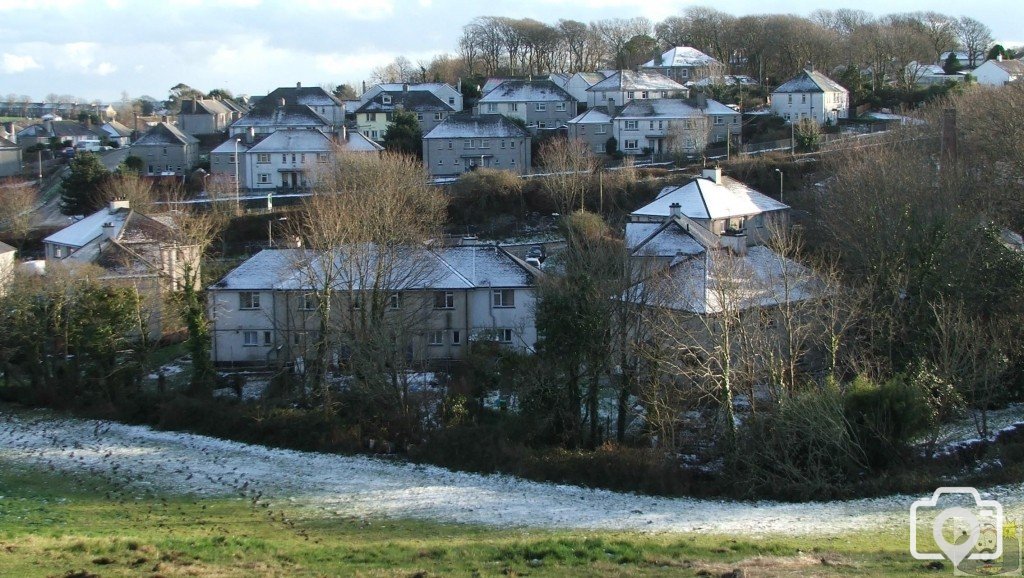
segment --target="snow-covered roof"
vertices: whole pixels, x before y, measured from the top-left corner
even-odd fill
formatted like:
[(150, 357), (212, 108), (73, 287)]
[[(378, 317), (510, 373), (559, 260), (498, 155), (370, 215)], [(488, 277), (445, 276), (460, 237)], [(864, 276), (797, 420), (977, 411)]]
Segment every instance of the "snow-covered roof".
[[(666, 273), (644, 282), (642, 292), (649, 294), (648, 304), (658, 307), (698, 314), (714, 314), (729, 310), (745, 310), (755, 307), (770, 307), (784, 303), (801, 301), (812, 298), (816, 294), (817, 280), (807, 268), (762, 246), (749, 247), (745, 255), (735, 255), (726, 249), (713, 250), (677, 260)], [(633, 294), (642, 294), (635, 290)]]
[(342, 144), (344, 149), (355, 152), (370, 152), (381, 151), (384, 147), (357, 131), (348, 131), (347, 136), (348, 140)]
[(554, 82), (549, 80), (505, 80), (479, 100), (480, 103), (514, 102), (544, 102), (548, 101), (557, 102), (574, 100), (572, 96)]
[(663, 53), (659, 58), (652, 59), (641, 66), (648, 68), (657, 67), (695, 67), (706, 66), (718, 63), (716, 59), (693, 47), (674, 47)]
[(112, 120), (102, 125), (100, 128), (112, 136), (119, 137), (130, 137), (132, 130), (115, 120)]
[(18, 148), (17, 144), (5, 138), (0, 137), (0, 148)]
[(232, 110), (222, 102), (216, 99), (187, 99), (182, 101), (180, 114), (185, 115), (208, 115), (231, 114)]
[(327, 152), (331, 150), (332, 146), (331, 140), (319, 130), (311, 129), (282, 129), (274, 132), (249, 149), (253, 153), (300, 152)]
[(151, 128), (131, 146), (153, 146), (176, 145), (194, 144), (200, 142), (196, 138), (182, 131), (173, 125), (167, 122), (159, 122)]
[(645, 90), (668, 91), (684, 91), (685, 87), (664, 75), (651, 71), (642, 71), (620, 70), (600, 82), (591, 86), (586, 90), (594, 92), (623, 91), (641, 91)]
[[(432, 112), (439, 111), (450, 112), (455, 110), (454, 106), (450, 105), (434, 93), (425, 90), (415, 91), (404, 91), (400, 89), (396, 91), (381, 91), (370, 100), (363, 103), (355, 112), (357, 113), (390, 112), (400, 107), (407, 111), (420, 112)], [(383, 97), (388, 97), (386, 104)]]
[(831, 79), (817, 71), (811, 70), (803, 70), (794, 77), (781, 85), (772, 92), (774, 93), (800, 93), (823, 92), (832, 92), (849, 93), (846, 89)]
[(45, 238), (44, 243), (56, 244), (78, 248), (82, 247), (103, 234), (105, 223), (112, 227), (111, 236), (116, 236), (128, 217), (129, 209), (123, 208), (112, 211), (108, 208), (104, 208), (92, 214)]
[(642, 119), (659, 118), (666, 119), (689, 118), (707, 115), (717, 115), (740, 114), (730, 108), (714, 100), (707, 100), (705, 108), (700, 108), (686, 101), (677, 99), (640, 99), (631, 101), (615, 116), (615, 120), (630, 119)]
[(1001, 60), (995, 59), (984, 61), (983, 65), (994, 66), (1001, 69), (1005, 72), (1012, 76), (1020, 76), (1024, 75), (1024, 62), (1013, 59), (1005, 59)]
[(447, 97), (452, 97), (461, 98), (461, 94), (453, 87), (446, 83), (380, 83), (371, 87), (360, 96), (359, 102), (363, 103), (373, 98), (381, 92), (390, 91), (402, 91), (407, 89), (411, 92), (418, 91), (424, 91), (432, 93), (440, 97), (447, 102)]
[(739, 85), (746, 86), (755, 86), (759, 85), (758, 80), (746, 75), (726, 75), (716, 78), (711, 76), (692, 81), (688, 81), (685, 86), (702, 87), (719, 84), (729, 86)]
[[(502, 248), (494, 246), (462, 246), (433, 249), (425, 248), (409, 249), (407, 254), (399, 258), (391, 280), (384, 284), (396, 283), (401, 285), (390, 289), (423, 290), (470, 289), (480, 287), (525, 287), (533, 285), (533, 275)], [(215, 290), (300, 290), (312, 288), (311, 277), (315, 278), (324, 268), (320, 260), (333, 258), (328, 254), (299, 249), (263, 250), (239, 266), (211, 288)], [(340, 278), (336, 282), (340, 289), (350, 281), (356, 286), (371, 284), (371, 279), (362, 284), (359, 273), (345, 266), (347, 258), (345, 250), (339, 250), (333, 255)], [(361, 257), (372, 254), (372, 247), (367, 254), (360, 252)]]
[(635, 255), (655, 257), (674, 257), (678, 255), (692, 255), (701, 253), (705, 250), (704, 246), (686, 232), (684, 228), (675, 220), (667, 220), (662, 223), (627, 223), (625, 233), (625, 240), (627, 248)]
[(248, 113), (230, 125), (234, 129), (251, 127), (265, 127), (269, 126), (286, 127), (325, 127), (330, 126), (330, 122), (306, 105), (290, 105), (270, 107), (262, 106), (265, 101), (261, 101), (260, 106), (255, 107)]
[(611, 123), (611, 117), (604, 111), (594, 108), (592, 108), (566, 122), (569, 124), (607, 124)]
[(0, 254), (3, 254), (13, 252), (17, 250), (13, 247), (1, 241), (0, 242)]
[(789, 209), (788, 206), (767, 196), (728, 176), (722, 176), (721, 185), (702, 176), (681, 187), (665, 187), (654, 201), (632, 213), (637, 216), (647, 216), (667, 218), (671, 214), (670, 205), (677, 202), (681, 207), (682, 214), (692, 219), (716, 219), (754, 215), (766, 212)]
[(479, 138), (483, 137), (496, 138), (528, 138), (529, 134), (525, 129), (501, 115), (497, 114), (479, 115), (475, 116), (467, 113), (450, 115), (422, 138), (427, 139), (454, 138)]
[(260, 105), (270, 104), (276, 106), (281, 99), (285, 100), (286, 105), (323, 106), (342, 106), (341, 101), (335, 96), (319, 86), (310, 86), (304, 87), (298, 85), (294, 87), (281, 87), (274, 90), (261, 99)]
[[(211, 151), (211, 154), (216, 153), (234, 154), (236, 151), (241, 154), (249, 150), (249, 146), (241, 139), (231, 138), (219, 145)], [(237, 143), (237, 150), (236, 147), (236, 141)]]

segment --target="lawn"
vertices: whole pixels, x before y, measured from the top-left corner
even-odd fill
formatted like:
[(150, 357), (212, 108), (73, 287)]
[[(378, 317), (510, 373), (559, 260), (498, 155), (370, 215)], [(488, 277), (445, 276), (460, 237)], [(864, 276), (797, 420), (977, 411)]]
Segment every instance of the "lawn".
[(833, 537), (737, 537), (696, 534), (666, 534), (498, 529), (417, 521), (318, 516), (298, 508), (266, 507), (243, 498), (197, 499), (138, 491), (133, 496), (105, 486), (101, 478), (61, 475), (0, 461), (0, 576), (370, 576), (723, 576), (741, 568), (744, 576), (872, 575), (941, 574), (914, 560), (906, 553), (907, 536), (865, 533)]

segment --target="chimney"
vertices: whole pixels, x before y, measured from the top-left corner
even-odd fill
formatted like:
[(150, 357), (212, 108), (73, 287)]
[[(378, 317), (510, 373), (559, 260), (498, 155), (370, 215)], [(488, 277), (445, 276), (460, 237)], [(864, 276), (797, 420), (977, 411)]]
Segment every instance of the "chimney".
[(114, 199), (109, 202), (108, 210), (110, 214), (114, 214), (121, 209), (130, 209), (130, 203), (128, 199), (120, 198), (122, 199)]
[(302, 87), (301, 82), (296, 82), (296, 88), (300, 88)]
[(342, 142), (348, 142), (348, 136), (347, 127), (343, 125), (341, 127), (341, 138)]
[(404, 93), (408, 93), (409, 89), (409, 87), (408, 83), (403, 83), (403, 91)]
[(52, 119), (45, 119), (43, 123), (45, 129), (47, 133), (51, 133), (53, 132), (52, 127)]
[(715, 167), (713, 168), (707, 168), (703, 169), (702, 173), (702, 177), (720, 185), (722, 184), (722, 172), (720, 167)]
[(997, 62), (1002, 62), (1003, 60), (1003, 55), (1002, 53), (998, 53), (996, 57)]
[(282, 97), (278, 100), (278, 104), (281, 108), (282, 107), (286, 106), (286, 99)]
[(366, 91), (366, 82), (364, 79), (362, 82), (362, 90), (361, 94), (364, 94)]
[(670, 204), (669, 208), (670, 212), (670, 217), (674, 219), (682, 216), (681, 207), (680, 203), (676, 202)]
[(606, 105), (608, 117), (615, 117), (615, 104), (613, 98), (608, 98), (607, 105)]
[(457, 90), (461, 95), (462, 91), (462, 81), (461, 77), (460, 77), (457, 82)]
[(255, 137), (255, 128), (251, 126), (247, 128), (246, 137), (246, 143), (250, 145), (254, 143)]

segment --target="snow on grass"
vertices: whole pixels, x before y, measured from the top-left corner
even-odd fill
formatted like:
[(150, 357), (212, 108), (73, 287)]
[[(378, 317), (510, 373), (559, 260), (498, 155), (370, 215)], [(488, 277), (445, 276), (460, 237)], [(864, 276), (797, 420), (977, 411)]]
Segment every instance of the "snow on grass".
[[(177, 432), (167, 432), (109, 422), (59, 418), (47, 413), (17, 413), (0, 405), (0, 460), (80, 474), (90, 473), (119, 484), (128, 492), (152, 489), (199, 496), (234, 495), (267, 505), (272, 503), (312, 509), (326, 516), (368, 516), (409, 517), (451, 522), (520, 527), (623, 530), (654, 532), (701, 532), (745, 535), (788, 534), (835, 534), (851, 531), (901, 528), (906, 524), (908, 507), (918, 496), (896, 496), (840, 502), (794, 504), (650, 497), (570, 486), (531, 482), (507, 476), (458, 473), (436, 467), (389, 462), (373, 458), (310, 453), (267, 448)], [(991, 490), (1009, 508), (1021, 505), (1023, 485)]]
[[(936, 443), (939, 453), (952, 453), (959, 449), (976, 444), (982, 441), (976, 424), (980, 423), (981, 418), (975, 410), (971, 410), (962, 418), (942, 426), (936, 439)], [(1019, 426), (1024, 428), (1024, 404), (1009, 404), (1006, 408), (988, 411), (986, 418), (990, 441), (995, 438), (999, 433), (1012, 430)]]

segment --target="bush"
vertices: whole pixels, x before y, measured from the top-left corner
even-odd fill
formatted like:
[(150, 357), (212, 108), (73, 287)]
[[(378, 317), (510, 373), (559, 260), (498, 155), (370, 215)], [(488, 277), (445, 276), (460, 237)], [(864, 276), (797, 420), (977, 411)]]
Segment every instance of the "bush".
[(875, 384), (865, 377), (858, 377), (850, 386), (845, 396), (844, 412), (854, 438), (863, 450), (872, 469), (883, 469), (897, 462), (905, 453), (910, 443), (932, 425), (932, 409), (928, 399), (928, 393), (915, 381), (901, 374), (880, 385)]
[(510, 215), (519, 218), (523, 217), (526, 211), (523, 195), (523, 181), (519, 176), (509, 171), (481, 168), (464, 174), (450, 187), (451, 199), (449, 206), (449, 215), (452, 221), (461, 224), (474, 224), (484, 222), (500, 215)]

